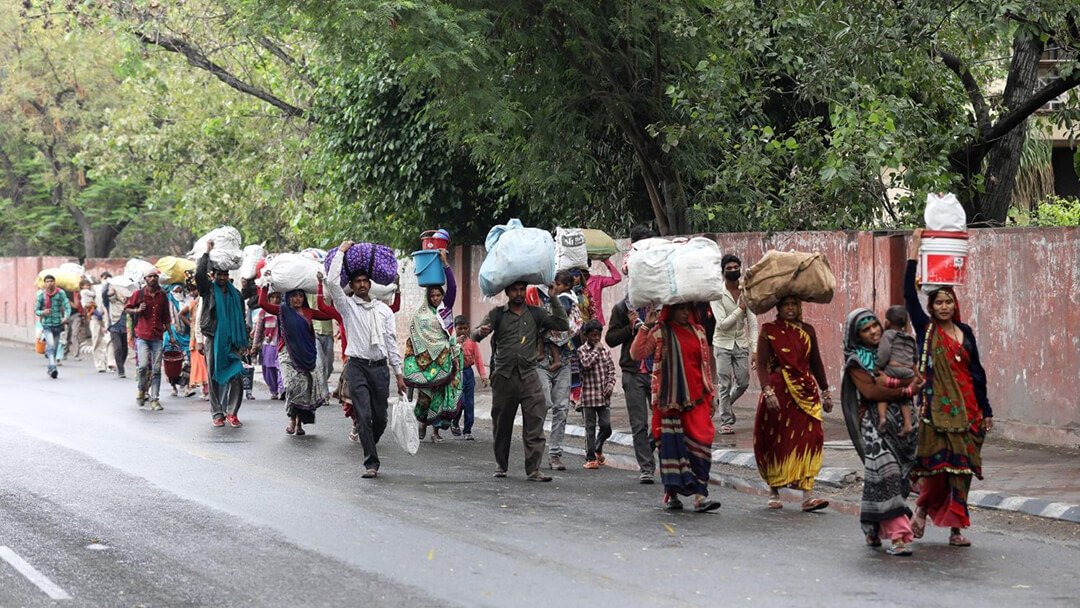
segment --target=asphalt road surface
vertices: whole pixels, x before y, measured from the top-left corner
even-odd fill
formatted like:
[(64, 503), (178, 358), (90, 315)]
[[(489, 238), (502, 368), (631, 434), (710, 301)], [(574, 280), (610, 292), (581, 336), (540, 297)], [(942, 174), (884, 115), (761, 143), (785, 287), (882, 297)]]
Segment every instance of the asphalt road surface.
[(361, 480), (362, 449), (347, 440), (348, 424), (336, 405), (325, 407), (305, 438), (285, 436), (283, 403), (258, 400), (242, 406), (243, 429), (212, 428), (206, 402), (165, 397), (163, 412), (144, 411), (134, 404), (134, 381), (94, 372), (89, 362), (65, 364), (57, 381), (47, 378), (43, 360), (27, 349), (0, 346), (0, 606), (427, 606), (450, 605), (527, 606), (670, 606), (689, 605), (802, 606), (1077, 605), (1080, 544), (1074, 535), (1033, 534), (1006, 528), (976, 514), (972, 549), (949, 548), (944, 530), (932, 529), (911, 558), (896, 558), (864, 547), (856, 518), (832, 511), (805, 515), (791, 505), (779, 512), (765, 510), (763, 498), (721, 488), (713, 490), (724, 506), (714, 514), (670, 513), (660, 509), (661, 486), (639, 486), (634, 473), (615, 469), (581, 470), (581, 458), (566, 457), (571, 469), (547, 484), (525, 482), (520, 445), (513, 446), (510, 479), (494, 480), (488, 428), (478, 428), (477, 442), (424, 443), (417, 456), (406, 455), (387, 434), (380, 446), (383, 464), (379, 480)]

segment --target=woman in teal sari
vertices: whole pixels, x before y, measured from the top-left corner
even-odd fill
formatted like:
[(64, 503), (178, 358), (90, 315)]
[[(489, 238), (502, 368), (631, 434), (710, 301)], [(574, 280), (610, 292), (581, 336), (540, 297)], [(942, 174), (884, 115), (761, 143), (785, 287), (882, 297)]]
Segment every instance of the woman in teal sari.
[(438, 311), (445, 292), (441, 286), (428, 287), (425, 301), (419, 308), (412, 321), (405, 351), (404, 368), (405, 383), (418, 391), (414, 414), (420, 423), (419, 438), (424, 439), (427, 425), (433, 427), (432, 442), (437, 443), (443, 441), (439, 431), (450, 427), (458, 412), (462, 390), (461, 371), (463, 367), (463, 351), (454, 336), (448, 333)]

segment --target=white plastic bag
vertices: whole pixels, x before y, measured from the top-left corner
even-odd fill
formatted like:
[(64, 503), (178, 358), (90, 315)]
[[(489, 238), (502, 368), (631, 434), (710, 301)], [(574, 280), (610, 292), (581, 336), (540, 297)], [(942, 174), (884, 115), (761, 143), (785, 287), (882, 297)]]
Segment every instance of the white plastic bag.
[(519, 219), (511, 219), (508, 224), (496, 226), (489, 231), (485, 243), (487, 253), (479, 272), (480, 287), (485, 296), (491, 297), (496, 295), (512, 284), (520, 281), (530, 284), (546, 285), (553, 281), (555, 272), (555, 243), (549, 231), (524, 227)]
[(86, 276), (85, 267), (77, 263), (69, 262), (59, 264), (58, 268), (59, 270), (72, 273), (78, 275), (80, 278)]
[(689, 239), (678, 239), (670, 241), (663, 239), (648, 239), (635, 243), (633, 256), (628, 261), (629, 293), (630, 304), (635, 307), (651, 304), (671, 305), (689, 302), (708, 302), (721, 299), (724, 289), (722, 254), (717, 244), (712, 240), (700, 237)]
[(323, 272), (323, 266), (317, 261), (305, 255), (293, 253), (286, 253), (275, 256), (266, 266), (263, 271), (263, 281), (273, 292), (284, 293), (298, 289), (310, 293), (317, 293), (318, 287), (317, 274)]
[(402, 449), (411, 455), (415, 455), (419, 451), (420, 441), (418, 433), (418, 423), (414, 415), (415, 401), (409, 401), (403, 394), (391, 398), (394, 400), (391, 406), (390, 419), (391, 430), (397, 442)]
[(951, 193), (946, 193), (942, 195), (930, 192), (927, 196), (927, 203), (924, 215), (926, 229), (934, 231), (966, 231), (967, 227), (965, 211), (955, 195)]
[(556, 266), (558, 270), (585, 269), (589, 268), (588, 252), (584, 233), (579, 229), (568, 229), (556, 227), (555, 246)]

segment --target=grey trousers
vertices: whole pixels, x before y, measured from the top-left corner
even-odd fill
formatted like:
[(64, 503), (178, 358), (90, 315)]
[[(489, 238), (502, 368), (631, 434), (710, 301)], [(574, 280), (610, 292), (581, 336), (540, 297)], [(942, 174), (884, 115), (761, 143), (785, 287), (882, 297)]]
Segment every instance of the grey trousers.
[(374, 367), (350, 357), (343, 373), (348, 386), (355, 416), (354, 421), (354, 430), (358, 435), (365, 454), (364, 468), (378, 471), (381, 463), (378, 456), (377, 445), (388, 425), (388, 402), (390, 391), (390, 377), (389, 368), (385, 364)]
[(550, 372), (544, 367), (537, 367), (537, 373), (547, 408), (551, 415), (551, 429), (548, 439), (549, 456), (561, 457), (566, 423), (569, 410), (569, 401), (571, 377), (571, 366), (567, 362), (555, 372)]
[(216, 363), (214, 359), (214, 336), (205, 335), (204, 355), (207, 365), (209, 384), (209, 393), (212, 418), (222, 418), (228, 415), (236, 415), (241, 405), (244, 394), (241, 377), (239, 373), (224, 384), (217, 383), (214, 379), (214, 374)]
[(649, 422), (651, 394), (651, 378), (649, 374), (622, 371), (622, 382), (633, 440), (635, 455), (641, 472), (654, 473), (656, 468), (650, 436), (650, 426)]
[(523, 419), (522, 436), (524, 445), (526, 474), (531, 474), (539, 470), (545, 443), (543, 426), (546, 412), (546, 403), (542, 393), (541, 382), (535, 369), (523, 372), (519, 369), (513, 369), (508, 376), (501, 375), (493, 369), (491, 376), (492, 392), (493, 450), (498, 469), (504, 472), (508, 470), (508, 463), (515, 418), (520, 404)]
[(333, 334), (325, 335), (315, 333), (318, 354), (322, 357), (321, 362), (324, 369), (324, 378), (328, 381), (334, 370), (335, 355), (334, 354), (334, 338)]
[(743, 395), (749, 386), (749, 354), (748, 349), (735, 345), (732, 349), (716, 347), (714, 351), (717, 373), (716, 389), (717, 409), (720, 413), (720, 422), (724, 425), (732, 425), (737, 421), (733, 409), (733, 403)]

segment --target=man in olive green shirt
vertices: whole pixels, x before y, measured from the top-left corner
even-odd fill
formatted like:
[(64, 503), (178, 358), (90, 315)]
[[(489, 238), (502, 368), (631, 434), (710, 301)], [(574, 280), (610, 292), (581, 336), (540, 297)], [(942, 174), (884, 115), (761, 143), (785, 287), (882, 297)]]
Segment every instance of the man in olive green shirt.
[(493, 393), (492, 415), (494, 440), (493, 449), (497, 465), (495, 477), (506, 477), (514, 421), (520, 404), (523, 421), (522, 435), (525, 452), (525, 469), (528, 481), (551, 481), (551, 477), (539, 471), (545, 444), (543, 426), (547, 411), (546, 402), (536, 369), (538, 345), (542, 333), (548, 330), (565, 331), (570, 328), (565, 310), (560, 306), (553, 306), (553, 314), (544, 309), (525, 305), (526, 283), (517, 281), (505, 290), (509, 303), (491, 310), (471, 337), (478, 342), (493, 333), (493, 361), (490, 377)]

